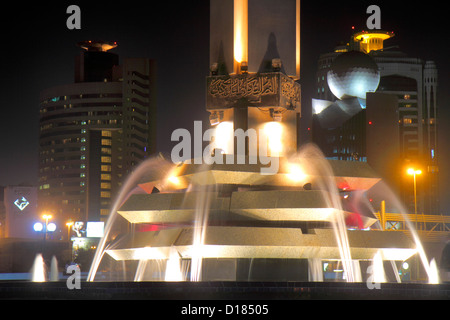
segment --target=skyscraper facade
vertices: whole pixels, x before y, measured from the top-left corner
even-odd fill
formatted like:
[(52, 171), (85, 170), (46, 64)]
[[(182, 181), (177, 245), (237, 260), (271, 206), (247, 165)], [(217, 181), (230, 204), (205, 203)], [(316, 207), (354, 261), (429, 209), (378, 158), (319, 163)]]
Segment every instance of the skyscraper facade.
[[(369, 55), (377, 64), (380, 75), (380, 81), (377, 92), (391, 95), (397, 98), (397, 107), (396, 112), (398, 116), (395, 120), (398, 132), (391, 142), (398, 145), (397, 166), (399, 170), (396, 177), (389, 177), (398, 187), (404, 201), (411, 206), (413, 202), (413, 195), (411, 177), (406, 176), (406, 167), (413, 167), (420, 168), (423, 174), (418, 185), (419, 211), (431, 214), (439, 212), (438, 168), (437, 121), (437, 103), (438, 71), (434, 62), (411, 57), (394, 47), (386, 47), (384, 41), (395, 36), (393, 32), (375, 30), (361, 32), (353, 34), (349, 42), (339, 46), (332, 52), (321, 55), (318, 62), (318, 69), (316, 82), (317, 98), (332, 101), (337, 100), (330, 89), (327, 79), (327, 75), (337, 57), (346, 52), (359, 51)], [(313, 130), (313, 141), (319, 144), (327, 157), (342, 160), (349, 160), (370, 161), (366, 153), (366, 134), (368, 126), (374, 126), (373, 119), (368, 119), (366, 109), (343, 125), (335, 128), (322, 129), (316, 120)], [(342, 141), (347, 139), (349, 144), (357, 142), (358, 150), (346, 145), (342, 145)], [(346, 134), (350, 127), (359, 127), (359, 131)], [(371, 113), (376, 112), (376, 108), (371, 108)]]
[(75, 83), (45, 89), (40, 96), (39, 176), (39, 210), (52, 213), (55, 219), (81, 221), (106, 221), (113, 200), (128, 174), (148, 156), (156, 151), (156, 119), (155, 64), (152, 60), (141, 58), (127, 58), (119, 65), (119, 56), (111, 52), (118, 44), (112, 42), (86, 41), (78, 44), (83, 50), (75, 60)]

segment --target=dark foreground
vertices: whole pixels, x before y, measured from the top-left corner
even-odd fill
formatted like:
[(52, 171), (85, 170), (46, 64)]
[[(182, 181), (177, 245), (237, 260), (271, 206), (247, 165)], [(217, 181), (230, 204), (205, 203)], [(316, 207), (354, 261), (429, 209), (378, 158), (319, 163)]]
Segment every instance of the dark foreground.
[(21, 281), (2, 281), (0, 285), (0, 300), (7, 300), (187, 300), (244, 300), (248, 301), (265, 300), (450, 300), (450, 284), (433, 285), (421, 284), (382, 284), (380, 289), (369, 290), (366, 283), (345, 283), (329, 282), (321, 283), (299, 282), (201, 282), (197, 283), (187, 282), (176, 283), (170, 282), (80, 282), (80, 289), (68, 289), (66, 281), (54, 282), (36, 283)]

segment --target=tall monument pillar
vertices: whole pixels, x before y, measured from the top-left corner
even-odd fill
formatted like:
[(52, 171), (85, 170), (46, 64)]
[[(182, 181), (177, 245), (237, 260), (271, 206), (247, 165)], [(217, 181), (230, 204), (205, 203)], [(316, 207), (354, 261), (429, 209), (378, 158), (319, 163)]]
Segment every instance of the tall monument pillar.
[[(298, 81), (300, 77), (300, 0), (211, 0), (210, 56), (211, 74), (207, 80), (207, 109), (210, 113), (211, 125), (217, 126), (217, 148), (228, 154), (240, 153), (233, 138), (233, 130), (241, 129), (245, 132), (253, 128), (258, 134), (258, 142), (263, 134), (268, 142), (268, 156), (287, 156), (297, 151), (297, 125), (301, 115), (301, 89)], [(260, 150), (253, 145), (256, 141), (248, 138), (245, 150), (245, 155), (255, 156)]]

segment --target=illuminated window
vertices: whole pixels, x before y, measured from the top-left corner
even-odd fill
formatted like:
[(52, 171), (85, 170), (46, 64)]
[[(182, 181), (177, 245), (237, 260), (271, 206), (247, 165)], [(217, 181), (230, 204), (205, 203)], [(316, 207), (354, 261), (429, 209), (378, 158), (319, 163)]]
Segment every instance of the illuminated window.
[(412, 124), (413, 123), (411, 118), (404, 118), (403, 121), (404, 126), (405, 125)]
[(112, 150), (111, 152), (111, 148), (107, 148), (103, 147), (101, 149), (101, 153), (107, 154), (111, 154)]
[(411, 96), (407, 94), (404, 95), (404, 100), (408, 100), (411, 99)]
[(100, 209), (100, 214), (103, 215), (108, 215), (109, 214), (109, 210), (107, 209)]
[(101, 185), (101, 189), (111, 189), (111, 183), (107, 182), (102, 182)]
[(101, 158), (101, 162), (104, 163), (111, 163), (111, 157), (106, 156), (102, 156)]
[(111, 193), (108, 191), (101, 191), (100, 196), (101, 194), (101, 198), (109, 198), (111, 197)]
[(111, 165), (101, 165), (101, 171), (104, 172), (111, 172)]
[(102, 139), (101, 142), (102, 145), (105, 146), (110, 146), (112, 145), (112, 141), (109, 139)]
[(81, 173), (80, 176), (80, 178), (83, 178), (87, 175), (85, 173)]
[(111, 131), (103, 130), (102, 133), (102, 137), (112, 137), (112, 133)]
[(82, 146), (80, 150), (82, 151), (86, 151), (86, 147), (84, 146)]
[(86, 167), (86, 165), (85, 164), (81, 164), (80, 167), (81, 169), (85, 169)]
[(110, 181), (111, 179), (111, 174), (107, 174), (103, 173), (101, 175), (101, 180), (103, 180)]

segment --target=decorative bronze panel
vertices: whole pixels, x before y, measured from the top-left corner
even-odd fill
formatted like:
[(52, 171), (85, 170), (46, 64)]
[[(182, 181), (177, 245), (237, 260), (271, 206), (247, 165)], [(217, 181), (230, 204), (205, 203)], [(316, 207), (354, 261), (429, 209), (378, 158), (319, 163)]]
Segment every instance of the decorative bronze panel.
[(224, 109), (231, 108), (244, 105), (250, 107), (283, 107), (289, 109), (294, 109), (300, 106), (300, 102), (301, 92), (300, 85), (290, 78), (281, 73), (265, 73), (263, 74), (249, 74), (225, 76), (213, 76), (207, 78), (207, 110)]

